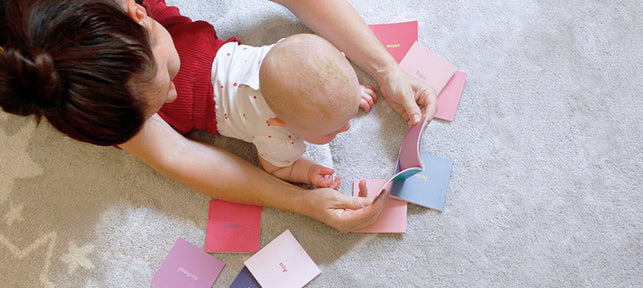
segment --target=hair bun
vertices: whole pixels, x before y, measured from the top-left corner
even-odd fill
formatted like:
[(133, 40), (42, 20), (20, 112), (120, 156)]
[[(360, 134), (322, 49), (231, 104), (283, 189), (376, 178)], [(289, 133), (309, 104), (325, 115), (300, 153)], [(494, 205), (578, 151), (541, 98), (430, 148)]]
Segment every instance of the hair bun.
[(14, 95), (8, 99), (4, 99), (3, 104), (5, 111), (22, 115), (43, 114), (39, 112), (51, 108), (56, 105), (59, 99), (59, 76), (55, 68), (54, 61), (50, 54), (39, 49), (33, 49), (27, 53), (23, 53), (19, 50), (10, 48), (3, 53), (5, 67), (8, 78), (8, 83), (9, 89)]

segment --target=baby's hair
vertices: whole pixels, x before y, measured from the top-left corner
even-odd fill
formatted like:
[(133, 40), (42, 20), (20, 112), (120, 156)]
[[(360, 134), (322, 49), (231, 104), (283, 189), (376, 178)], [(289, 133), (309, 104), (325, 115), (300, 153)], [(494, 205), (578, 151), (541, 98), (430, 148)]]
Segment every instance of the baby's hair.
[(146, 104), (141, 83), (148, 83), (156, 74), (156, 66), (152, 52), (149, 37), (143, 27), (133, 21), (114, 0), (0, 0), (0, 27), (2, 34), (0, 56), (0, 105), (6, 112), (23, 116), (34, 115), (38, 122), (44, 117), (57, 129), (74, 139), (99, 145), (113, 145), (125, 142), (140, 130), (146, 118)]
[(326, 121), (339, 115), (347, 115), (358, 110), (359, 104), (359, 84), (357, 76), (347, 58), (334, 46), (322, 37), (312, 34), (297, 34), (288, 37), (275, 45), (268, 53), (262, 63), (260, 71), (260, 86), (267, 104), (279, 118), (287, 123), (298, 121), (302, 118), (315, 118), (319, 121)]

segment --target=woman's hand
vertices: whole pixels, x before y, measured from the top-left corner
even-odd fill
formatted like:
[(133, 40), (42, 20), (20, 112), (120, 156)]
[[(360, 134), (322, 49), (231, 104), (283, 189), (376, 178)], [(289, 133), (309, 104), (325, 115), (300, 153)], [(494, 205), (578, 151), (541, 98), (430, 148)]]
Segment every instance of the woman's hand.
[(363, 179), (359, 185), (360, 190), (359, 197), (351, 197), (329, 188), (321, 188), (308, 191), (307, 198), (307, 211), (302, 214), (318, 220), (342, 232), (348, 232), (371, 225), (375, 222), (383, 209), (388, 192), (382, 193), (374, 200), (364, 197), (367, 193), (366, 187), (366, 183)]
[(428, 115), (428, 121), (432, 119), (437, 110), (437, 95), (434, 89), (430, 86), (404, 71), (399, 65), (395, 64), (385, 71), (381, 72), (380, 77), (376, 78), (382, 94), (392, 108), (411, 126), (416, 124), (423, 116)]

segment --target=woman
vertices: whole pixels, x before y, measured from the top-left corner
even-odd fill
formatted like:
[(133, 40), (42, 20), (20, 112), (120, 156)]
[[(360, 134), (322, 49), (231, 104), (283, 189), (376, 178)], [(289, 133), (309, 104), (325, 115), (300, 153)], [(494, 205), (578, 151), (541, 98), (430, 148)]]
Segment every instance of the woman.
[[(208, 196), (233, 202), (270, 207), (302, 214), (323, 222), (341, 231), (349, 231), (373, 224), (382, 209), (386, 196), (373, 200), (362, 197), (349, 197), (329, 188), (307, 190), (279, 180), (255, 166), (223, 149), (188, 139), (178, 132), (185, 132), (173, 121), (181, 116), (171, 116), (174, 99), (184, 100), (180, 82), (188, 58), (179, 57), (171, 37), (181, 34), (181, 25), (191, 25), (215, 32), (208, 24), (194, 22), (178, 14), (178, 10), (166, 7), (163, 0), (118, 0), (125, 19), (105, 1), (39, 1), (9, 0), (6, 11), (7, 37), (0, 62), (0, 105), (6, 111), (14, 114), (44, 116), (60, 131), (79, 140), (102, 145), (121, 143), (120, 147), (160, 172)], [(314, 31), (331, 42), (346, 54), (348, 58), (374, 78), (391, 107), (411, 125), (417, 123), (423, 115), (433, 116), (437, 108), (436, 94), (432, 88), (405, 73), (382, 46), (352, 7), (343, 0), (276, 1), (286, 7)], [(76, 37), (87, 26), (86, 21), (102, 20), (96, 17), (78, 22), (78, 26), (56, 25), (63, 16), (86, 6), (89, 12), (100, 9), (103, 14), (110, 10), (109, 21), (121, 21), (128, 25), (119, 26), (122, 46), (105, 48), (104, 43), (93, 43), (101, 38), (89, 33), (86, 41), (69, 42), (70, 37)], [(109, 59), (113, 63), (134, 63), (127, 67), (128, 73), (101, 73), (100, 65), (88, 66), (97, 68), (77, 71), (79, 66), (64, 66), (84, 57), (98, 60), (96, 54), (102, 57), (100, 64)], [(114, 86), (124, 86), (121, 94), (101, 89), (78, 88), (74, 85), (88, 79), (104, 85), (103, 78), (109, 76)], [(97, 53), (85, 56), (77, 45), (111, 50), (128, 49), (128, 53)], [(109, 123), (102, 125), (104, 119), (117, 119), (124, 123), (117, 127)], [(115, 115), (112, 110), (101, 107), (123, 106)], [(92, 94), (93, 98), (73, 98), (78, 94)], [(143, 30), (148, 37), (134, 36), (138, 30)], [(61, 35), (73, 28), (68, 37), (40, 35)], [(70, 75), (83, 75), (83, 80), (76, 81)], [(75, 114), (82, 107), (89, 106), (87, 112)], [(77, 57), (69, 59), (60, 56), (75, 53)], [(362, 182), (360, 195), (365, 195), (365, 186)], [(97, 25), (92, 32), (103, 29), (103, 25)], [(106, 101), (99, 109), (94, 103)], [(224, 42), (213, 38), (214, 45)], [(59, 48), (65, 40), (66, 50)], [(26, 28), (15, 23), (28, 23)], [(51, 30), (49, 34), (41, 34), (47, 29)], [(161, 19), (163, 26), (153, 19)], [(196, 114), (186, 118), (202, 117)], [(138, 82), (152, 85), (137, 85)]]

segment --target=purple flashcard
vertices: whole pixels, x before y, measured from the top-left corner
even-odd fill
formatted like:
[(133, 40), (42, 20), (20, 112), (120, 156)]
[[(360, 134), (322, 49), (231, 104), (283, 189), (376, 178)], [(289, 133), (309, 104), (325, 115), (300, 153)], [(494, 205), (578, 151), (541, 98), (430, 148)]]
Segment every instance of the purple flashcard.
[(254, 277), (250, 272), (247, 267), (244, 266), (244, 267), (239, 274), (235, 279), (231, 285), (230, 288), (262, 288)]
[(158, 288), (211, 288), (224, 268), (225, 263), (218, 259), (208, 254), (202, 250), (181, 238), (178, 238), (176, 242), (152, 279), (151, 284)]

